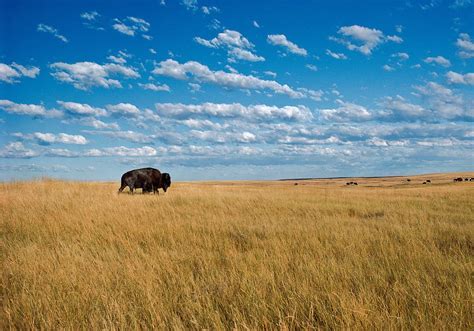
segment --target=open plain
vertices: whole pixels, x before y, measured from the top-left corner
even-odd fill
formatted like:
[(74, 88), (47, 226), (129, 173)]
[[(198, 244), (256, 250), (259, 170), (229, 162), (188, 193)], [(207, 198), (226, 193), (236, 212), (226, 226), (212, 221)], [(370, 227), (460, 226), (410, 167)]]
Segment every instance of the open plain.
[[(140, 329), (157, 328), (190, 329), (289, 329), (304, 328), (327, 329), (443, 329), (472, 330), (474, 323), (474, 182), (453, 183), (455, 177), (474, 177), (472, 173), (402, 177), (272, 181), (174, 183), (165, 195), (117, 194), (119, 183), (77, 182), (44, 180), (0, 183), (0, 218), (1, 294), (0, 329)], [(354, 180), (358, 185), (345, 185)], [(421, 184), (429, 178), (433, 183)]]

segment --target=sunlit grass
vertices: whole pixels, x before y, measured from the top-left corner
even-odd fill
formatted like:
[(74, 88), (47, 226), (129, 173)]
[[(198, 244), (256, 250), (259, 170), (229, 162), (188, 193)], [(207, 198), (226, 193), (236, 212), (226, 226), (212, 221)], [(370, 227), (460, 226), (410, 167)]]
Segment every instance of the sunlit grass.
[(472, 329), (474, 321), (473, 281), (474, 269), (474, 183), (451, 183), (452, 176), (431, 176), (433, 185), (423, 185), (420, 177), (407, 184), (402, 178), (358, 180), (360, 186), (346, 186), (344, 181), (261, 182), (176, 183), (165, 195), (117, 194), (118, 183), (85, 183), (48, 180), (0, 184), (0, 208), (2, 277), (1, 282), (2, 304), (0, 329), (82, 329), (179, 328), (245, 328), (398, 329)]

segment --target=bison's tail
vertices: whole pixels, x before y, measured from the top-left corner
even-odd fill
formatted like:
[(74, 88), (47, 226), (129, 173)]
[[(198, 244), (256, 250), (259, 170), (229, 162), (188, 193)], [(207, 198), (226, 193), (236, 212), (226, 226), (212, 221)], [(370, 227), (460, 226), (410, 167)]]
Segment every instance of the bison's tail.
[(123, 177), (122, 175), (121, 182), (121, 186), (118, 191), (118, 194), (120, 194), (127, 185), (124, 178)]

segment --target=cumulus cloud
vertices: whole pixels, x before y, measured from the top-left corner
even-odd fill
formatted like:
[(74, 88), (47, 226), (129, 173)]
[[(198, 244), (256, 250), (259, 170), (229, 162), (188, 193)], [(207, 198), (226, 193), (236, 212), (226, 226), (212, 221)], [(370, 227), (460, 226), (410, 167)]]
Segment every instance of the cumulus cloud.
[(243, 143), (251, 143), (256, 142), (257, 136), (252, 133), (247, 131), (241, 132), (223, 132), (207, 131), (191, 130), (190, 136), (199, 140), (208, 141), (216, 143), (223, 144), (234, 142)]
[(430, 114), (421, 106), (407, 102), (403, 97), (397, 96), (396, 98), (388, 97), (384, 98), (380, 104), (383, 108), (382, 114), (380, 116), (381, 119), (385, 118), (390, 119), (398, 119), (421, 118)]
[(6, 145), (2, 148), (0, 150), (0, 158), (17, 158), (26, 159), (38, 156), (40, 154), (39, 153), (33, 150), (27, 148), (20, 142), (13, 142)]
[(81, 125), (91, 127), (97, 129), (119, 130), (121, 128), (120, 127), (117, 123), (113, 122), (111, 123), (107, 123), (92, 117), (83, 117), (81, 118), (77, 118), (64, 121), (67, 124), (73, 123), (77, 123)]
[(194, 11), (198, 9), (198, 1), (196, 0), (182, 0), (181, 3), (187, 10), (192, 10)]
[(115, 63), (122, 64), (124, 64), (128, 61), (125, 58), (118, 56), (111, 55), (107, 57), (107, 59)]
[(456, 42), (456, 46), (458, 47), (458, 54), (460, 58), (467, 59), (474, 58), (474, 43), (471, 39), (469, 34), (465, 33), (461, 33), (458, 38)]
[(172, 77), (176, 79), (185, 80), (189, 79), (189, 74), (201, 82), (206, 82), (231, 88), (248, 89), (263, 90), (267, 89), (279, 94), (285, 94), (293, 98), (298, 98), (309, 97), (304, 93), (293, 89), (289, 86), (285, 84), (281, 84), (272, 80), (266, 80), (260, 79), (251, 75), (245, 75), (238, 73), (230, 73), (222, 71), (212, 71), (207, 66), (195, 61), (189, 61), (182, 64), (172, 59), (168, 59), (159, 63), (152, 72), (154, 74)]
[(21, 115), (25, 115), (37, 117), (59, 117), (63, 114), (59, 111), (54, 109), (50, 110), (46, 110), (46, 109), (43, 105), (29, 104), (20, 104), (13, 102), (9, 100), (0, 100), (0, 108), (6, 112), (12, 114)]
[(74, 102), (70, 102), (58, 101), (56, 102), (64, 109), (66, 113), (75, 116), (106, 116), (107, 114), (106, 110), (105, 109), (93, 107), (87, 104), (83, 104)]
[(131, 148), (123, 146), (119, 146), (117, 147), (113, 147), (98, 149), (91, 149), (82, 154), (85, 156), (91, 157), (114, 156), (145, 156), (143, 157), (150, 156), (157, 156), (157, 151), (154, 147), (147, 146), (135, 148)]
[(155, 106), (158, 113), (168, 117), (187, 118), (192, 117), (197, 115), (219, 117), (244, 118), (248, 120), (271, 119), (279, 119), (299, 121), (304, 121), (311, 120), (313, 116), (310, 110), (305, 106), (286, 106), (282, 107), (272, 106), (262, 104), (245, 106), (239, 103), (225, 104), (210, 103), (196, 104), (168, 103), (157, 103)]
[(326, 49), (326, 53), (327, 55), (339, 60), (343, 60), (347, 59), (347, 56), (345, 54), (341, 53), (337, 53), (330, 51), (332, 50)]
[(437, 56), (435, 57), (428, 57), (423, 60), (425, 63), (432, 64), (436, 64), (440, 65), (444, 67), (449, 67), (451, 66), (451, 62), (447, 59), (442, 56)]
[(144, 34), (149, 31), (150, 25), (151, 24), (143, 19), (129, 16), (122, 20), (115, 18), (114, 23), (112, 26), (113, 29), (123, 34), (134, 37), (138, 33), (142, 33), (142, 37), (146, 39), (151, 39), (151, 36)]
[(79, 62), (71, 64), (60, 62), (56, 62), (49, 66), (55, 71), (51, 75), (58, 80), (73, 85), (75, 88), (83, 90), (88, 90), (93, 87), (114, 88), (121, 88), (122, 86), (119, 80), (110, 78), (110, 76), (120, 76), (132, 79), (139, 78), (140, 74), (133, 68), (114, 63), (110, 63), (102, 65), (92, 62)]
[(94, 21), (101, 15), (96, 11), (90, 11), (92, 12), (87, 12), (81, 13), (80, 17), (85, 20), (90, 21)]
[(227, 49), (228, 54), (230, 63), (236, 60), (242, 60), (254, 62), (264, 61), (265, 59), (262, 57), (252, 53), (254, 46), (248, 39), (243, 36), (240, 32), (226, 29), (222, 32), (218, 34), (215, 38), (208, 40), (204, 39), (200, 37), (195, 37), (194, 41), (206, 47), (213, 48), (223, 48)]
[(37, 31), (43, 32), (51, 34), (58, 39), (66, 43), (68, 43), (68, 39), (64, 36), (60, 34), (58, 30), (52, 27), (41, 23), (37, 27)]
[(251, 51), (239, 48), (233, 48), (228, 51), (229, 58), (229, 62), (233, 62), (236, 60), (243, 60), (251, 62), (258, 62), (265, 61), (265, 58), (254, 54)]
[(323, 119), (329, 121), (343, 122), (358, 121), (365, 121), (373, 119), (373, 115), (368, 109), (363, 106), (352, 103), (346, 102), (339, 99), (335, 101), (339, 104), (339, 107), (330, 109), (321, 109), (320, 114)]
[(446, 74), (446, 78), (448, 82), (448, 83), (453, 84), (474, 85), (474, 73), (470, 73), (462, 74), (451, 71), (450, 71)]
[(282, 34), (277, 34), (279, 35), (268, 35), (267, 38), (267, 42), (272, 45), (284, 47), (287, 51), (291, 52), (291, 53), (303, 56), (307, 56), (307, 52), (304, 48), (300, 48), (299, 46), (292, 42), (288, 40), (286, 36)]
[(409, 59), (409, 54), (408, 54), (404, 52), (397, 52), (399, 53), (392, 54), (391, 57), (396, 58), (397, 58), (402, 61), (405, 61)]
[(135, 105), (128, 103), (118, 103), (120, 104), (110, 105), (112, 104), (106, 105), (106, 108), (111, 114), (120, 116), (131, 117), (135, 117), (139, 115), (140, 115), (140, 111)]
[(390, 72), (395, 70), (395, 68), (389, 65), (386, 64), (382, 67), (384, 71)]
[(84, 136), (80, 135), (72, 135), (64, 133), (55, 134), (53, 133), (48, 133), (37, 132), (29, 134), (19, 133), (14, 133), (13, 136), (23, 140), (33, 140), (40, 144), (47, 145), (55, 143), (69, 144), (84, 145), (88, 143), (88, 140)]
[(253, 26), (256, 28), (260, 28), (260, 26), (258, 22), (254, 20), (253, 22)]
[(0, 63), (0, 81), (12, 84), (14, 83), (18, 83), (20, 78), (22, 77), (35, 78), (40, 73), (40, 69), (34, 66), (26, 67), (17, 63), (13, 62), (12, 64), (8, 65), (4, 63)]
[(307, 64), (306, 67), (307, 68), (310, 70), (315, 72), (318, 71), (318, 70), (317, 66), (316, 66), (312, 64)]
[(101, 135), (114, 138), (121, 139), (129, 141), (136, 143), (149, 143), (153, 142), (154, 136), (152, 135), (148, 135), (141, 133), (133, 131), (127, 130), (129, 131), (84, 131), (89, 134), (100, 135)]
[(391, 36), (387, 36), (380, 30), (357, 25), (350, 26), (342, 26), (337, 33), (342, 37), (330, 37), (330, 39), (344, 45), (348, 50), (357, 51), (365, 55), (371, 55), (373, 50), (379, 45), (387, 41), (391, 41), (397, 43), (403, 42), (403, 39), (395, 35)]
[(422, 97), (426, 100), (429, 108), (432, 112), (436, 119), (461, 119), (474, 120), (474, 108), (472, 102), (465, 102), (462, 95), (457, 94), (452, 90), (442, 85), (435, 82), (429, 82), (423, 86), (414, 86), (414, 88), (418, 93)]
[(146, 90), (157, 91), (161, 91), (170, 92), (170, 88), (167, 84), (157, 85), (159, 84), (149, 83), (144, 84), (140, 83), (138, 85), (144, 89)]
[(206, 15), (210, 15), (212, 13), (218, 13), (219, 11), (219, 9), (217, 7), (213, 6), (202, 6), (201, 8), (202, 12)]

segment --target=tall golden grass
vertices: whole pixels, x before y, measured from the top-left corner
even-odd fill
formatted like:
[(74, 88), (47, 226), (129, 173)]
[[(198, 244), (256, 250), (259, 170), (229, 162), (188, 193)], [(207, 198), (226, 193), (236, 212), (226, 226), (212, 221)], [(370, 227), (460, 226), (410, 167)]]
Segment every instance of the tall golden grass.
[(138, 329), (161, 328), (188, 329), (289, 329), (304, 328), (327, 329), (449, 329), (472, 330), (474, 323), (473, 293), (474, 257), (474, 183), (451, 183), (452, 176), (430, 176), (434, 184), (422, 185), (423, 178), (414, 178), (409, 184), (402, 178), (359, 180), (359, 186), (346, 186), (342, 180), (271, 182), (237, 182), (175, 183), (165, 195), (117, 194), (118, 183), (87, 183), (44, 180), (0, 184), (1, 263), (1, 291), (2, 301), (0, 329)]

